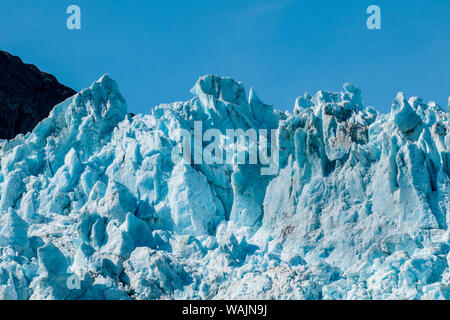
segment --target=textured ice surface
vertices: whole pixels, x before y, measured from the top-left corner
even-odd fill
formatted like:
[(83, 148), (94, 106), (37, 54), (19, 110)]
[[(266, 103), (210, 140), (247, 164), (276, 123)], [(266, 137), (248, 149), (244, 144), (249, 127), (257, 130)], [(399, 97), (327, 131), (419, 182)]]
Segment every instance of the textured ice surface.
[[(253, 90), (246, 97), (243, 85), (231, 79), (212, 76), (201, 77), (192, 90), (195, 97), (189, 101), (158, 106), (148, 115), (128, 116), (126, 103), (113, 80), (106, 75), (90, 87), (59, 105), (30, 134), (0, 143), (0, 299), (220, 299), (290, 298), (306, 299), (450, 299), (449, 236), (450, 133), (447, 113), (434, 103), (425, 103), (419, 98), (406, 99), (400, 92), (387, 116), (363, 105), (361, 90), (347, 83), (341, 93), (319, 92), (314, 96), (306, 94), (296, 100), (294, 114), (279, 112), (262, 102)], [(260, 175), (260, 165), (217, 165), (172, 163), (171, 152), (176, 143), (178, 127), (193, 131), (195, 121), (202, 121), (203, 131), (214, 127), (224, 133), (226, 129), (277, 129), (277, 143), (280, 149), (280, 168), (277, 174), (269, 176)]]

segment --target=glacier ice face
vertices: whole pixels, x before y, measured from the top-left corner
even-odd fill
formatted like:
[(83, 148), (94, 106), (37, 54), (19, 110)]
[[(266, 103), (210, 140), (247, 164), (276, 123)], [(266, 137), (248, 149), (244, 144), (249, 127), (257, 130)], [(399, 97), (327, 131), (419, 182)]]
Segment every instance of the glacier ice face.
[[(450, 299), (450, 236), (449, 232), (450, 136), (448, 113), (434, 103), (426, 104), (416, 96), (407, 100), (401, 92), (394, 101), (391, 113), (385, 116), (363, 105), (361, 89), (346, 83), (342, 93), (320, 91), (314, 96), (307, 94), (297, 99), (293, 114), (279, 112), (262, 102), (253, 90), (246, 96), (243, 84), (228, 78), (204, 75), (192, 88), (193, 100), (156, 106), (149, 115), (128, 116), (126, 103), (113, 80), (105, 75), (90, 87), (58, 105), (32, 132), (0, 143), (0, 299), (255, 299)], [(272, 175), (261, 175), (261, 164), (191, 164), (184, 161), (174, 164), (171, 155), (178, 142), (177, 129), (193, 131), (195, 122), (201, 122), (203, 131), (217, 129), (224, 141), (226, 129), (275, 129), (279, 158), (279, 171)]]

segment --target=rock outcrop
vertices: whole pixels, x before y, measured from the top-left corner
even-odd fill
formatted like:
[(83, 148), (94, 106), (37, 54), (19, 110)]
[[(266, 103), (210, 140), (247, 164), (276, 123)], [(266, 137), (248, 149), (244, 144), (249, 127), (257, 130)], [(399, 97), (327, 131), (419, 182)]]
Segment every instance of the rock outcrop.
[(42, 119), (46, 118), (53, 107), (76, 93), (74, 90), (59, 83), (54, 76), (39, 70), (36, 66), (23, 63), (21, 59), (4, 51), (0, 51), (0, 139), (10, 139), (21, 133), (24, 134), (31, 131)]

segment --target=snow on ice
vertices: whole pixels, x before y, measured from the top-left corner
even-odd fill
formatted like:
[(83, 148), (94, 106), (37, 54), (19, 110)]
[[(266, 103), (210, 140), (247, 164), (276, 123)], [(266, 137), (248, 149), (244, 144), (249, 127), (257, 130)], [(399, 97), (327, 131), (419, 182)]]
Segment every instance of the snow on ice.
[[(262, 102), (253, 90), (246, 96), (243, 84), (228, 78), (205, 76), (199, 79), (192, 90), (194, 99), (158, 106), (148, 115), (128, 116), (126, 103), (111, 77), (103, 76), (99, 81), (57, 106), (32, 132), (0, 143), (0, 299), (399, 299), (450, 299), (450, 236), (449, 232), (450, 134), (447, 112), (433, 102), (427, 103), (416, 97), (408, 99), (401, 93), (395, 98), (390, 114), (380, 114), (372, 108), (364, 106), (360, 88), (345, 83), (342, 93), (320, 91), (315, 96), (307, 94), (297, 99), (293, 114), (280, 112)], [(202, 130), (217, 129), (225, 136), (226, 129), (275, 129), (279, 160), (279, 170), (272, 175), (261, 175), (261, 164), (197, 164), (181, 161), (175, 164), (171, 159), (178, 129), (193, 131), (195, 121), (202, 121)]]

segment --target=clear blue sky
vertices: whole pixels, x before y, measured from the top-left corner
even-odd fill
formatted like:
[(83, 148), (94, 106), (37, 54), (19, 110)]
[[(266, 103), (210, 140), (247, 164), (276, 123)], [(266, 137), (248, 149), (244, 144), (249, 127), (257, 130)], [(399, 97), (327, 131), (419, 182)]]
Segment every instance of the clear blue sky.
[[(372, 105), (382, 112), (388, 112), (397, 91), (404, 91), (408, 96), (417, 95), (445, 106), (450, 92), (450, 0), (370, 0), (312, 0), (308, 1), (292, 0), (185, 0), (181, 1), (159, 0), (39, 0), (0, 0), (0, 48), (19, 56), (26, 62), (35, 64), (41, 69), (56, 75), (61, 82), (79, 90), (89, 85), (103, 74), (108, 73), (118, 82), (122, 93), (129, 103), (129, 111), (147, 113), (154, 105), (191, 98), (190, 90), (199, 76), (211, 73), (234, 78), (245, 83), (247, 90), (252, 85), (262, 100), (281, 109), (292, 109), (296, 97), (306, 92), (315, 93), (318, 89), (339, 90), (344, 82), (350, 82), (362, 88), (365, 105)], [(66, 7), (71, 4), (78, 4), (82, 11), (82, 31), (71, 31), (66, 28)], [(366, 9), (371, 3), (381, 6), (382, 30), (369, 31), (366, 27)]]

